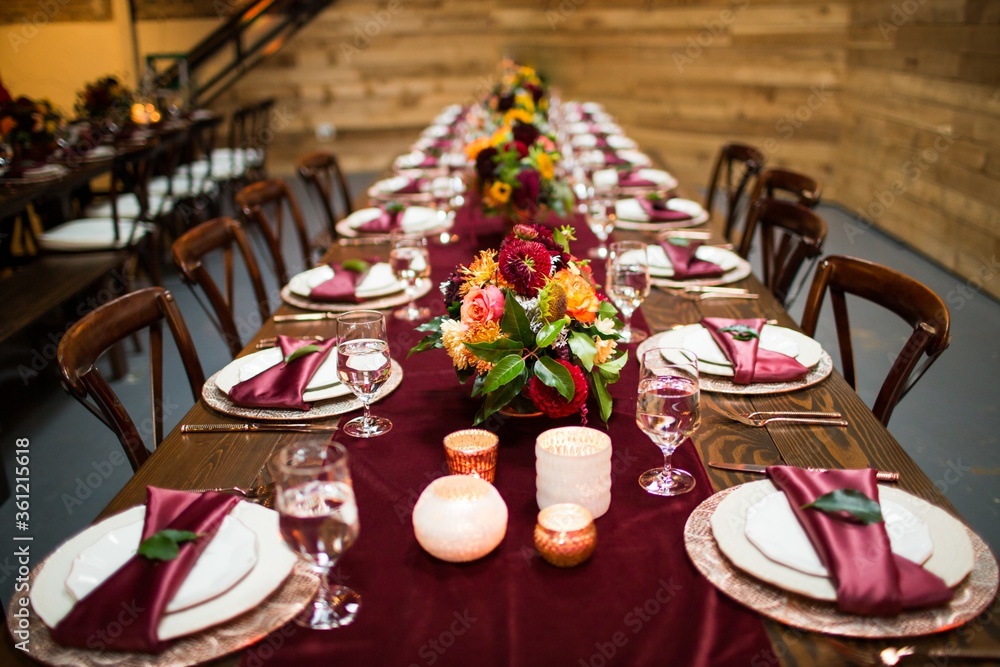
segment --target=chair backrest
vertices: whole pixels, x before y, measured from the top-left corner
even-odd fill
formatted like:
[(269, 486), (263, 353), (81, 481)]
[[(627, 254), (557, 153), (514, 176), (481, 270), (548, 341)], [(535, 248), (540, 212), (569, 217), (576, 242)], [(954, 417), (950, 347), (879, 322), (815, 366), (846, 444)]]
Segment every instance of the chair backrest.
[[(270, 316), (270, 309), (259, 267), (250, 245), (239, 223), (232, 218), (220, 217), (205, 222), (191, 229), (175, 241), (172, 248), (174, 261), (180, 270), (184, 282), (193, 287), (198, 286), (203, 291), (214, 314), (214, 323), (222, 335), (233, 357), (237, 357), (243, 346), (236, 320), (234, 299), (235, 283), (233, 252), (234, 244), (242, 256), (257, 304), (260, 321), (253, 324), (251, 331), (257, 330)], [(224, 291), (220, 287), (205, 265), (204, 257), (216, 251), (222, 252), (223, 262)]]
[(748, 194), (750, 181), (756, 177), (763, 168), (766, 158), (765, 154), (753, 146), (736, 143), (728, 143), (721, 148), (712, 170), (705, 201), (705, 209), (712, 214), (714, 210), (714, 202), (717, 192), (721, 190), (725, 195), (726, 201), (724, 233), (727, 239), (732, 240), (731, 234)]
[(138, 428), (96, 365), (98, 358), (113, 345), (144, 329), (149, 329), (150, 368), (153, 425), (152, 442), (157, 446), (163, 438), (163, 322), (166, 321), (180, 354), (194, 398), (198, 400), (205, 380), (193, 341), (170, 292), (160, 287), (149, 287), (125, 295), (107, 303), (86, 314), (69, 329), (59, 343), (57, 358), (64, 388), (94, 414), (117, 435), (135, 472), (149, 456)]
[(819, 257), (827, 232), (825, 221), (813, 211), (792, 202), (782, 200), (763, 198), (752, 203), (747, 219), (747, 225), (738, 253), (745, 258), (749, 252), (755, 232), (759, 227), (761, 243), (762, 281), (782, 304), (787, 306), (795, 293), (792, 288), (796, 278), (804, 262)]
[(288, 282), (288, 273), (281, 249), (286, 206), (297, 236), (305, 267), (311, 269), (310, 246), (307, 230), (298, 203), (290, 189), (281, 178), (263, 180), (249, 185), (240, 190), (236, 196), (236, 203), (246, 220), (260, 229), (268, 246), (276, 273), (282, 286)]
[[(816, 179), (801, 173), (789, 170), (776, 168), (769, 168), (763, 170), (758, 176), (748, 199), (750, 204), (762, 198), (778, 199), (792, 201), (806, 208), (813, 209), (819, 204), (822, 186)], [(744, 223), (740, 244), (743, 245), (743, 239), (747, 234), (747, 227)], [(736, 233), (734, 220), (734, 226), (729, 235), (730, 240)]]
[(346, 178), (334, 154), (324, 151), (314, 151), (300, 157), (296, 162), (298, 174), (306, 185), (307, 191), (311, 191), (320, 202), (326, 217), (330, 239), (337, 239), (336, 224), (339, 220), (353, 212), (352, 204)]
[(270, 127), (272, 111), (276, 103), (275, 98), (269, 98), (239, 107), (232, 113), (229, 131), (229, 147), (247, 151), (246, 174), (252, 180), (263, 179), (266, 175), (265, 167), (267, 148), (273, 138)]
[(830, 256), (822, 260), (817, 268), (806, 304), (801, 326), (806, 335), (814, 336), (825, 293), (829, 290), (835, 321), (844, 377), (852, 387), (857, 388), (850, 325), (844, 294), (852, 294), (877, 304), (895, 313), (913, 327), (913, 332), (893, 363), (882, 385), (872, 409), (876, 417), (886, 426), (896, 405), (929, 367), (950, 344), (950, 314), (943, 300), (928, 287), (911, 277), (879, 264), (848, 256)]

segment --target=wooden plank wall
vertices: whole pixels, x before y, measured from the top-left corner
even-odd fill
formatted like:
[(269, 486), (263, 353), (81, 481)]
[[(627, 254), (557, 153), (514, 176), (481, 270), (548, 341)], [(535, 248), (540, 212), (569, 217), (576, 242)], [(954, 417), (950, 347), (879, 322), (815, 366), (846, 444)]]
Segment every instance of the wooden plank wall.
[[(539, 67), (568, 98), (600, 100), (644, 147), (660, 154), (686, 185), (702, 188), (719, 145), (732, 139), (755, 144), (768, 154), (769, 163), (810, 173), (824, 182), (826, 198), (843, 203), (952, 269), (971, 277), (997, 248), (1000, 237), (1000, 160), (1000, 98), (997, 94), (1000, 4), (994, 0), (671, 0), (406, 0), (390, 1), (340, 0), (297, 36), (277, 57), (245, 78), (223, 101), (224, 107), (267, 94), (277, 96), (282, 113), (280, 139), (273, 146), (274, 169), (287, 172), (295, 155), (324, 144), (336, 150), (349, 169), (382, 169), (446, 103), (470, 100), (491, 83), (499, 59), (506, 54)], [(906, 188), (881, 212), (878, 196), (905, 172)], [(937, 142), (936, 158), (927, 152), (916, 179), (913, 159)], [(317, 140), (316, 130), (335, 128), (334, 141)], [(1000, 276), (984, 287), (1000, 295)], [(858, 222), (860, 243), (868, 223)]]

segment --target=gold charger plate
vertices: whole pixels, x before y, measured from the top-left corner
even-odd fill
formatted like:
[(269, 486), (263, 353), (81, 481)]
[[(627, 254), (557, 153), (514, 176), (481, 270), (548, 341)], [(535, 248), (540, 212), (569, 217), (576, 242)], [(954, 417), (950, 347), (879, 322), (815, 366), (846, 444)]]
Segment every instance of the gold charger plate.
[(885, 618), (847, 614), (839, 611), (834, 604), (795, 594), (757, 579), (740, 570), (728, 560), (719, 548), (712, 534), (711, 519), (718, 506), (737, 486), (719, 492), (702, 502), (689, 516), (684, 533), (686, 550), (695, 567), (723, 593), (758, 613), (788, 625), (816, 632), (844, 636), (868, 638), (910, 637), (942, 632), (955, 628), (975, 618), (990, 605), (997, 592), (998, 580), (997, 563), (985, 542), (971, 530), (966, 529), (973, 548), (974, 560), (972, 571), (965, 580), (954, 589), (954, 596), (948, 605), (931, 609), (908, 611), (891, 618)]

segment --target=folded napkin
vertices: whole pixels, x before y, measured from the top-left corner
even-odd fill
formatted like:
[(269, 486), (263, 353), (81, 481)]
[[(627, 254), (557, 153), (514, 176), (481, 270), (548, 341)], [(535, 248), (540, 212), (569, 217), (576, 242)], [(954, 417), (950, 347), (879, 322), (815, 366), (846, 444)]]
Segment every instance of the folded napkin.
[(386, 233), (399, 227), (402, 210), (390, 210), (382, 207), (382, 211), (379, 216), (356, 227), (357, 231), (368, 233)]
[[(737, 384), (745, 384), (793, 381), (805, 376), (810, 370), (791, 357), (778, 352), (759, 348), (759, 335), (766, 321), (762, 318), (747, 319), (743, 320), (722, 318), (702, 318), (701, 323), (708, 330), (727, 358), (733, 363), (734, 373), (733, 381)], [(721, 331), (723, 328), (742, 325), (759, 334), (747, 340), (738, 340), (729, 332)]]
[(321, 302), (332, 302), (337, 303), (348, 302), (359, 303), (363, 300), (356, 296), (356, 288), (363, 280), (367, 273), (348, 270), (339, 265), (333, 265), (334, 276), (312, 288), (309, 295), (310, 300)]
[(638, 170), (624, 170), (618, 174), (618, 184), (622, 187), (656, 187), (658, 184), (648, 179), (640, 177)]
[(688, 213), (672, 209), (667, 206), (669, 200), (657, 199), (659, 200), (650, 200), (644, 197), (637, 198), (637, 200), (651, 222), (671, 222), (688, 220), (693, 217)]
[(305, 354), (287, 363), (283, 361), (251, 378), (235, 385), (229, 390), (229, 398), (235, 403), (245, 407), (308, 410), (312, 407), (301, 398), (310, 381), (336, 344), (336, 339), (319, 342), (284, 336), (277, 336), (284, 360), (298, 348), (308, 345), (316, 345), (321, 349), (317, 352)]
[(904, 609), (913, 609), (944, 604), (952, 598), (952, 592), (942, 580), (919, 565), (892, 553), (884, 523), (861, 524), (803, 506), (832, 491), (846, 488), (858, 491), (878, 502), (879, 496), (874, 469), (852, 470), (810, 470), (786, 466), (770, 466), (767, 470), (771, 481), (785, 493), (795, 514), (836, 585), (838, 609), (847, 613), (883, 616), (895, 615)]
[(629, 161), (622, 158), (612, 151), (605, 151), (603, 154), (604, 164), (611, 166), (632, 164)]
[(397, 188), (393, 192), (397, 194), (421, 194), (421, 179), (411, 178), (413, 179), (407, 179), (407, 183), (401, 187)]
[[(158, 627), (166, 608), (229, 512), (241, 500), (233, 495), (214, 492), (195, 493), (147, 487), (146, 515), (142, 535), (143, 540), (164, 529), (186, 530), (200, 534), (197, 540), (181, 543), (178, 557), (168, 561), (152, 560), (137, 554), (84, 598), (76, 603), (68, 614), (52, 630), (52, 637), (62, 645), (114, 651), (162, 652), (170, 644), (158, 638)], [(119, 627), (121, 633), (113, 634), (107, 629), (113, 626)]]
[(696, 257), (696, 250), (702, 246), (702, 242), (689, 239), (666, 239), (660, 243), (673, 268), (673, 279), (702, 278), (718, 277), (724, 274), (725, 270), (717, 264)]

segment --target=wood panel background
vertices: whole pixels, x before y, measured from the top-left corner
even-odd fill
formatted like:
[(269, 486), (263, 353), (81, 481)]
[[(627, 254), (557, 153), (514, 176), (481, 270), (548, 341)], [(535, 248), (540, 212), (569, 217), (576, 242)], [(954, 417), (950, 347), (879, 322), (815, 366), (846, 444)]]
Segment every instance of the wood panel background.
[[(659, 154), (686, 184), (703, 186), (717, 148), (728, 139), (754, 143), (768, 154), (769, 163), (810, 173), (825, 182), (827, 198), (860, 215), (851, 237), (860, 243), (869, 224), (875, 224), (1000, 297), (1000, 282), (992, 258), (1000, 248), (1000, 2), (993, 0), (670, 0), (398, 0), (374, 3), (363, 0), (340, 0), (297, 36), (280, 54), (245, 78), (222, 102), (223, 107), (270, 94), (279, 98), (279, 140), (273, 144), (273, 168), (288, 172), (295, 155), (320, 145), (336, 150), (349, 169), (382, 169), (446, 103), (470, 100), (490, 85), (498, 60), (505, 55), (536, 65), (568, 97), (600, 100), (644, 147)], [(323, 140), (316, 135), (333, 130), (335, 137)]]

